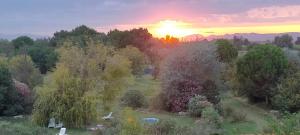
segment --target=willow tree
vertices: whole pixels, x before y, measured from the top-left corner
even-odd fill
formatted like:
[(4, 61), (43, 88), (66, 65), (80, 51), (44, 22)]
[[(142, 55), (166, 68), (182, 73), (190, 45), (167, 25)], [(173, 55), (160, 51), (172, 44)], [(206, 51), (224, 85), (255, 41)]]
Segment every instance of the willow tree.
[(66, 45), (58, 51), (60, 56), (59, 62), (56, 69), (45, 81), (44, 85), (38, 89), (38, 97), (34, 107), (33, 120), (40, 125), (46, 124), (51, 117), (53, 117), (63, 122), (68, 127), (82, 127), (86, 125), (97, 118), (97, 114), (99, 109), (109, 110), (115, 99), (127, 83), (127, 80), (131, 77), (130, 60), (115, 54), (114, 50), (101, 45), (90, 43), (87, 47), (82, 48)]

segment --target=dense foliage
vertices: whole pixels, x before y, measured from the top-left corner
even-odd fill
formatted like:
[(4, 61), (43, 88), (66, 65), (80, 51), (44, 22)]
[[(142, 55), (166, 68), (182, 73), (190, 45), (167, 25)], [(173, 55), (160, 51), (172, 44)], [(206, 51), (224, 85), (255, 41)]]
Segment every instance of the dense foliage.
[(11, 71), (13, 78), (28, 85), (31, 89), (35, 87), (37, 85), (42, 83), (42, 77), (39, 71), (35, 66), (33, 62), (29, 56), (23, 55), (17, 55), (19, 56), (12, 57), (9, 62), (10, 71)]
[(49, 47), (50, 43), (51, 42), (47, 39), (39, 39), (35, 41), (35, 45), (31, 47), (28, 49), (28, 53), (30, 56), (32, 60), (39, 69), (42, 74), (45, 74), (46, 72), (51, 70), (55, 65), (58, 59), (57, 53), (53, 50), (55, 49)]
[(167, 103), (166, 103), (170, 110), (176, 112), (183, 111), (187, 110), (187, 106), (189, 99), (196, 95), (201, 95), (206, 96), (209, 101), (213, 103), (218, 102), (218, 95), (217, 88), (215, 84), (218, 81), (219, 71), (218, 72), (219, 66), (215, 54), (216, 49), (215, 46), (207, 44), (202, 44), (200, 45), (196, 45), (184, 46), (180, 47), (173, 51), (171, 55), (166, 59), (162, 68), (161, 76), (162, 86), (163, 91), (166, 95)]
[(0, 116), (4, 115), (8, 115), (9, 116), (19, 114), (23, 112), (23, 108), (22, 103), (23, 102), (21, 97), (15, 88), (14, 85), (11, 74), (10, 73), (8, 68), (5, 64), (1, 63), (0, 64)]
[(64, 45), (64, 41), (65, 43), (67, 41), (72, 43), (72, 45), (80, 47), (85, 47), (92, 41), (96, 43), (103, 43), (105, 39), (105, 34), (101, 33), (99, 33), (95, 30), (83, 25), (77, 27), (71, 31), (66, 31), (64, 30), (54, 33), (54, 35), (51, 39), (51, 46), (54, 47), (59, 47)]
[(278, 82), (280, 78), (285, 72), (288, 66), (288, 62), (282, 50), (276, 46), (268, 45), (259, 45), (254, 47), (244, 56), (238, 60), (237, 65), (237, 75), (239, 83), (241, 88), (242, 94), (246, 94), (251, 99), (258, 99), (263, 100), (267, 102), (269, 101), (272, 94), (272, 88), (274, 88)]
[(217, 56), (220, 62), (228, 63), (232, 62), (236, 57), (237, 59), (238, 54), (238, 50), (227, 40), (223, 39), (216, 41), (217, 47), (218, 45), (217, 50)]
[(21, 36), (17, 38), (13, 40), (12, 39), (12, 43), (15, 49), (16, 50), (20, 49), (20, 48), (33, 45), (34, 43), (33, 39), (29, 38), (31, 37), (25, 36)]
[(139, 108), (144, 106), (146, 102), (145, 97), (141, 91), (135, 90), (128, 90), (123, 96), (121, 99), (121, 104), (124, 106), (126, 106), (134, 108)]
[(119, 54), (127, 58), (131, 61), (131, 64), (132, 74), (140, 76), (141, 75), (144, 73), (144, 69), (145, 67), (146, 61), (144, 53), (140, 52), (138, 48), (130, 46), (125, 47), (127, 48), (123, 48), (118, 51), (118, 55)]
[(209, 102), (207, 100), (205, 96), (204, 96), (197, 95), (193, 97), (189, 100), (188, 107), (188, 111), (191, 115), (199, 117), (199, 115), (200, 117), (202, 113), (205, 108), (208, 107), (212, 106), (213, 105)]
[(300, 73), (299, 71), (295, 73), (290, 75), (281, 82), (277, 87), (278, 90), (277, 91), (272, 99), (272, 105), (278, 109), (281, 110), (286, 111), (290, 111), (295, 112), (299, 110), (300, 110)]
[(130, 64), (129, 60), (118, 55), (114, 55), (113, 50), (104, 46), (97, 44), (90, 44), (84, 49), (77, 47), (67, 45), (59, 50), (60, 58), (55, 71), (51, 74), (42, 87), (38, 88), (37, 99), (34, 106), (33, 118), (36, 123), (42, 125), (46, 124), (51, 117), (53, 117), (63, 122), (68, 127), (82, 127), (86, 125), (97, 118), (97, 105), (101, 105), (101, 109), (109, 110), (118, 93), (122, 90), (127, 83), (130, 76)]

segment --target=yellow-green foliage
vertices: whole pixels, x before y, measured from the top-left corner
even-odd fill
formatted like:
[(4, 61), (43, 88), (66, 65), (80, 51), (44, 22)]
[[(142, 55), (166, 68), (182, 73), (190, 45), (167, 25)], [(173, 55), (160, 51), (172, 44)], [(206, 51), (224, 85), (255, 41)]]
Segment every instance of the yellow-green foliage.
[(9, 61), (9, 67), (12, 74), (13, 78), (23, 83), (27, 84), (30, 88), (34, 88), (34, 87), (42, 82), (42, 77), (39, 71), (35, 66), (30, 56), (24, 55), (13, 56)]
[(92, 121), (97, 119), (97, 111), (99, 107), (96, 105), (103, 105), (102, 108), (109, 110), (115, 99), (123, 88), (128, 84), (125, 80), (131, 77), (130, 63), (128, 59), (118, 56), (110, 49), (98, 44), (90, 44), (86, 48), (82, 48), (71, 46), (67, 46), (62, 48), (58, 51), (60, 55), (60, 59), (56, 69), (48, 78), (42, 87), (38, 88), (38, 97), (34, 107), (33, 120), (40, 125), (46, 124), (50, 117), (54, 117), (59, 120), (60, 120), (68, 127), (82, 127)]
[(123, 135), (142, 135), (143, 133), (143, 128), (139, 120), (138, 120), (136, 112), (135, 112), (130, 108), (125, 108), (122, 113), (122, 129), (120, 134)]
[(146, 62), (145, 56), (141, 51), (140, 52), (138, 48), (131, 46), (127, 46), (126, 48), (120, 49), (119, 53), (117, 54), (121, 54), (120, 55), (125, 57), (129, 59), (132, 63), (131, 68), (132, 66), (132, 73), (135, 75), (141, 75), (143, 72), (143, 70), (145, 66)]

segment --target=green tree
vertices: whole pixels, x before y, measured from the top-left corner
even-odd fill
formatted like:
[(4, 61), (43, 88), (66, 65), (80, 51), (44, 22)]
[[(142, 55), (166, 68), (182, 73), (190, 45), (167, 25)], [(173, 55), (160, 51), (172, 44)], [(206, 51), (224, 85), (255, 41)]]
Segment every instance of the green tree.
[(128, 45), (131, 45), (137, 48), (141, 51), (144, 52), (151, 47), (151, 44), (149, 44), (149, 40), (152, 39), (152, 35), (149, 33), (147, 29), (141, 28), (137, 28), (139, 29), (134, 29), (127, 31), (129, 30), (124, 31), (120, 31), (116, 29), (109, 32), (108, 31), (107, 38), (107, 43), (108, 45), (112, 45), (118, 48), (124, 48)]
[(53, 73), (49, 75), (49, 80), (46, 80), (43, 86), (37, 89), (37, 101), (35, 102), (34, 109), (33, 118), (36, 123), (42, 125), (46, 124), (51, 117), (61, 120), (68, 127), (83, 127), (97, 118), (99, 111), (109, 110), (122, 89), (126, 86), (128, 80), (131, 76), (130, 64), (129, 60), (114, 53), (113, 49), (106, 47), (102, 45), (89, 43), (85, 48), (78, 47), (66, 44), (58, 50), (60, 57), (57, 66)]
[(37, 85), (41, 83), (42, 83), (42, 77), (40, 73), (36, 67), (35, 66), (30, 57), (25, 55), (19, 55), (10, 59), (9, 64), (10, 70), (12, 74), (13, 78), (28, 85), (31, 89), (35, 87)]
[(288, 66), (288, 62), (281, 48), (271, 45), (259, 45), (254, 47), (249, 51), (242, 58), (238, 60), (237, 65), (237, 73), (236, 73), (238, 81), (240, 84), (240, 89), (242, 94), (248, 95), (250, 99), (264, 99), (267, 103), (272, 95), (272, 88), (274, 88), (278, 82), (280, 78), (285, 72)]
[(0, 116), (7, 115), (12, 116), (10, 115), (15, 115), (20, 113), (23, 112), (23, 108), (21, 104), (22, 102), (20, 101), (21, 99), (19, 95), (14, 86), (13, 82), (12, 77), (7, 66), (5, 64), (1, 63), (0, 64)]
[(238, 50), (230, 43), (231, 42), (225, 39), (221, 39), (216, 41), (217, 47), (217, 58), (218, 58), (220, 62), (229, 63), (233, 61), (233, 60), (237, 58), (238, 54)]
[(34, 45), (28, 49), (28, 53), (30, 56), (32, 60), (39, 69), (42, 74), (44, 74), (48, 71), (50, 71), (54, 66), (55, 68), (56, 63), (58, 59), (58, 56), (54, 49), (51, 48), (47, 46), (43, 45)]
[(274, 44), (280, 47), (285, 47), (292, 48), (293, 46), (293, 37), (287, 34), (283, 34), (285, 35), (277, 36), (276, 36), (274, 40)]
[(26, 46), (30, 46), (34, 44), (33, 38), (32, 40), (30, 37), (26, 36), (21, 36), (17, 38), (13, 40), (12, 39), (12, 43), (16, 51), (17, 50), (21, 48)]
[(6, 56), (12, 56), (14, 53), (14, 47), (9, 40), (0, 39), (0, 54), (4, 54)]
[(297, 40), (295, 42), (296, 45), (300, 45), (300, 37), (297, 37)]
[(95, 30), (84, 25), (82, 25), (77, 27), (71, 31), (67, 31), (63, 30), (59, 32), (54, 33), (54, 35), (51, 39), (51, 46), (55, 47), (59, 47), (63, 45), (67, 41), (72, 43), (70, 44), (80, 47), (85, 47), (92, 41), (96, 43), (103, 43), (106, 38), (106, 35), (102, 33), (99, 33)]
[(120, 49), (117, 53), (121, 55), (126, 57), (127, 58), (131, 61), (132, 74), (137, 75), (142, 75), (145, 67), (146, 61), (145, 56), (141, 51), (140, 52), (138, 48), (130, 46), (125, 47), (127, 48)]

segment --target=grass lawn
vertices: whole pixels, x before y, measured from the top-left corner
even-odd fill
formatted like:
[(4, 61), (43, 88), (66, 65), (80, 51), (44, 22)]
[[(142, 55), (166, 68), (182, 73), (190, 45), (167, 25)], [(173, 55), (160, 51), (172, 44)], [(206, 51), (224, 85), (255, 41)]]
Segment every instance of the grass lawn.
[(234, 111), (246, 114), (246, 122), (232, 123), (225, 119), (224, 125), (224, 129), (226, 134), (246, 134), (253, 133), (251, 134), (258, 133), (262, 133), (262, 132), (264, 128), (268, 127), (268, 124), (267, 119), (269, 115), (268, 111), (261, 108), (255, 105), (249, 104), (245, 99), (237, 97), (235, 97), (230, 94), (225, 94), (222, 100), (222, 103), (224, 107), (229, 106), (233, 109), (234, 109)]
[[(11, 118), (0, 117), (0, 135), (54, 135), (58, 133), (59, 133), (59, 129), (52, 129), (44, 127), (40, 127), (36, 125), (34, 125), (28, 117), (26, 118), (17, 119)], [(72, 135), (91, 135), (91, 132), (88, 131), (84, 129), (67, 129), (67, 134)]]

